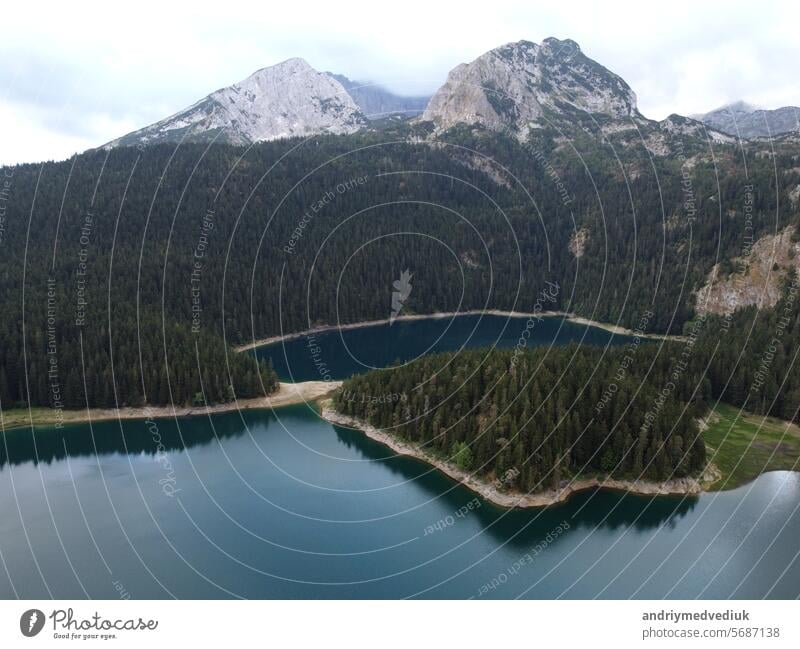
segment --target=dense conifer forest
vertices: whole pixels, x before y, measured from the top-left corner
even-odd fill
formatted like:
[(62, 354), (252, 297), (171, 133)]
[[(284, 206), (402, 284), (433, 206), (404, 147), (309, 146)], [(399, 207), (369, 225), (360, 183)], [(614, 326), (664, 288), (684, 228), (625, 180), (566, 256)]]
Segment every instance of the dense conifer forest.
[[(230, 345), (324, 323), (351, 322), (389, 317), (392, 282), (407, 268), (414, 274), (414, 288), (405, 311), (418, 313), (489, 308), (531, 311), (546, 281), (562, 287), (551, 307), (635, 328), (640, 311), (652, 309), (651, 331), (681, 333), (694, 316), (693, 294), (716, 261), (741, 253), (743, 187), (754, 186), (753, 237), (798, 220), (785, 198), (793, 178), (774, 169), (796, 166), (797, 153), (786, 148), (768, 159), (729, 145), (713, 152), (709, 144), (687, 141), (685, 155), (709, 154), (691, 167), (691, 205), (680, 159), (652, 157), (645, 149), (613, 149), (606, 140), (576, 135), (566, 147), (545, 131), (529, 143), (475, 129), (456, 129), (441, 142), (414, 142), (422, 127), (402, 125), (367, 134), (279, 141), (241, 148), (224, 145), (161, 145), (90, 151), (62, 162), (3, 168), (0, 173), (7, 179), (0, 244), (0, 402), (4, 408), (25, 403), (51, 405), (58, 396), (69, 407), (193, 402), (202, 389), (210, 403), (260, 394), (275, 388), (275, 374), (246, 355), (232, 354)], [(580, 229), (589, 232), (580, 257), (570, 250), (570, 240)]]
[(646, 478), (659, 480), (698, 473), (705, 465), (705, 449), (697, 422), (707, 405), (701, 395), (691, 393), (691, 377), (681, 379), (674, 390), (669, 389), (674, 364), (666, 355), (657, 353), (657, 346), (649, 343), (638, 349), (634, 363), (625, 363), (626, 348), (603, 349), (571, 346), (556, 349), (512, 350), (475, 350), (424, 357), (404, 367), (357, 376), (348, 381), (334, 399), (337, 409), (426, 447), (477, 473), (502, 480), (507, 486), (528, 492), (559, 485), (561, 480), (606, 473), (619, 478)]

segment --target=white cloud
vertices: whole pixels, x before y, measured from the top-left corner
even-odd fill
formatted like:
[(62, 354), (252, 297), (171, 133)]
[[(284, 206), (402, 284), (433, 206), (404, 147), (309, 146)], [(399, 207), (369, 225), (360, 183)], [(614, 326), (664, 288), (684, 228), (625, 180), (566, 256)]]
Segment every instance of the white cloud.
[(797, 6), (712, 1), (676, 0), (659, 5), (626, 1), (611, 8), (593, 2), (467, 1), (452, 3), (407, 0), (399, 4), (305, 1), (301, 3), (197, 2), (183, 6), (148, 0), (134, 4), (13, 3), (4, 9), (0, 78), (2, 160), (28, 161), (62, 157), (87, 146), (95, 146), (182, 108), (219, 87), (238, 81), (258, 68), (300, 55), (318, 69), (343, 73), (352, 78), (379, 82), (409, 94), (435, 91), (452, 67), (504, 42), (522, 39), (541, 41), (544, 37), (574, 38), (590, 56), (626, 79), (637, 93), (641, 110), (649, 117), (662, 118), (672, 112), (697, 113), (740, 98), (767, 107), (800, 103), (795, 64), (800, 58), (800, 43), (795, 34), (800, 11)]
[(20, 162), (27, 162), (65, 159), (76, 152), (82, 151), (95, 145), (92, 139), (69, 135), (44, 126), (40, 111), (25, 108), (18, 105), (0, 101), (0, 121), (3, 125), (0, 135), (0, 164), (14, 164)]

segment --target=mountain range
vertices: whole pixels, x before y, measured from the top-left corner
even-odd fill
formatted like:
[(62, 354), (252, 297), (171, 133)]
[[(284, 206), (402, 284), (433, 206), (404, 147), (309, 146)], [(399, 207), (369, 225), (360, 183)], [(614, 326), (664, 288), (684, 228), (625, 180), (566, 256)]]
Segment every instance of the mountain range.
[(740, 102), (694, 118), (674, 115), (661, 122), (650, 121), (639, 112), (635, 93), (623, 79), (584, 54), (576, 41), (546, 38), (540, 45), (526, 40), (505, 44), (453, 69), (433, 96), (399, 96), (373, 83), (352, 81), (343, 75), (317, 71), (300, 57), (260, 69), (242, 81), (216, 91), (178, 113), (107, 143), (105, 147), (152, 144), (162, 142), (221, 142), (240, 145), (292, 137), (302, 137), (326, 133), (344, 135), (371, 128), (379, 119), (389, 116), (432, 123), (438, 133), (462, 124), (477, 125), (493, 130), (510, 131), (523, 141), (532, 131), (553, 127), (560, 130), (571, 130), (577, 125), (611, 134), (627, 130), (642, 137), (657, 156), (672, 151), (666, 140), (677, 135), (710, 137), (717, 141), (732, 141), (733, 137), (751, 138), (797, 131), (800, 109), (788, 107), (770, 111), (758, 110)]
[(724, 106), (705, 114), (697, 116), (697, 119), (714, 128), (734, 136), (745, 138), (769, 137), (792, 132), (800, 132), (800, 107), (789, 106), (771, 110), (759, 109), (741, 101)]

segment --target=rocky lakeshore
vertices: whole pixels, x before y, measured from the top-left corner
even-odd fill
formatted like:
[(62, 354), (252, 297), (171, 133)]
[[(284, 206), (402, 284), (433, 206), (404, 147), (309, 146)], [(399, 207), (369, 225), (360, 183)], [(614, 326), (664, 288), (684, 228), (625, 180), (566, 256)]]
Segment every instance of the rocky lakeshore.
[(433, 456), (417, 446), (401, 440), (390, 434), (356, 418), (341, 414), (333, 408), (331, 399), (320, 401), (320, 416), (331, 423), (360, 430), (371, 439), (387, 446), (397, 454), (409, 456), (426, 462), (493, 504), (507, 508), (527, 508), (548, 506), (564, 502), (575, 493), (585, 490), (598, 488), (629, 492), (640, 495), (698, 495), (719, 479), (719, 473), (711, 463), (700, 478), (680, 478), (659, 482), (594, 477), (575, 480), (562, 487), (529, 494), (503, 490), (494, 483), (478, 478), (472, 474)]
[[(685, 340), (682, 336), (653, 333), (643, 333), (612, 324), (595, 321), (563, 311), (543, 311), (535, 313), (531, 312), (507, 311), (495, 309), (471, 310), (457, 312), (440, 312), (428, 314), (411, 314), (398, 316), (392, 321), (411, 321), (432, 319), (451, 318), (474, 315), (495, 316), (511, 318), (546, 318), (561, 317), (572, 323), (599, 328), (615, 334), (658, 340)], [(251, 350), (261, 346), (284, 342), (312, 335), (333, 331), (342, 331), (389, 324), (390, 318), (352, 323), (316, 326), (303, 331), (290, 333), (254, 340), (252, 342), (235, 346), (234, 351), (239, 352)]]
[(21, 427), (55, 425), (112, 420), (147, 419), (184, 417), (215, 414), (233, 411), (263, 408), (273, 408), (303, 403), (311, 403), (326, 396), (341, 386), (341, 381), (307, 381), (296, 383), (280, 382), (276, 392), (267, 396), (247, 399), (240, 399), (226, 403), (202, 406), (185, 406), (179, 405), (81, 409), (83, 410), (63, 410), (36, 408), (30, 410), (23, 408), (2, 412), (0, 431)]

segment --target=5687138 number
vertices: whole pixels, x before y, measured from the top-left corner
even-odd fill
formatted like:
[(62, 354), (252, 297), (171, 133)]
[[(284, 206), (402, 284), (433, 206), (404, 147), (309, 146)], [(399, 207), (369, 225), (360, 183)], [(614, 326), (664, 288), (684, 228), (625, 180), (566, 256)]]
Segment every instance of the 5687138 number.
[(780, 627), (732, 627), (730, 630), (730, 638), (775, 638), (780, 637)]

